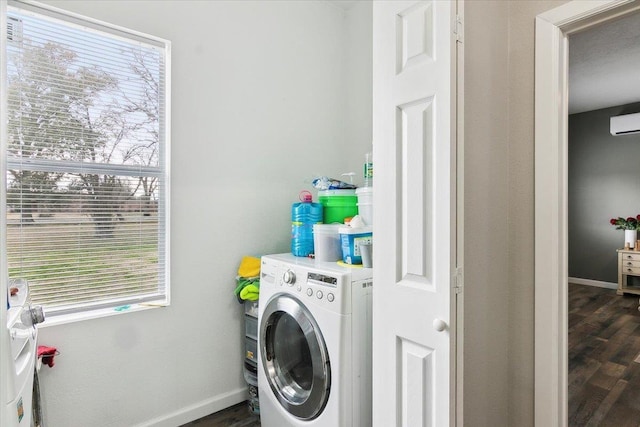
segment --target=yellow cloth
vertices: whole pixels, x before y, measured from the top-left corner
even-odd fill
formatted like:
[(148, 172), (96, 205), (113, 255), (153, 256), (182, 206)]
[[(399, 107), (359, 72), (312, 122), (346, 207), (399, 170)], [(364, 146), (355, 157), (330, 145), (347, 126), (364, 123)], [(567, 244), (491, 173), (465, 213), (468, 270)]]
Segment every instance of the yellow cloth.
[(363, 265), (361, 264), (348, 264), (341, 260), (340, 260), (336, 262), (338, 263), (337, 264), (341, 266), (353, 268), (363, 268)]
[(256, 301), (259, 297), (259, 288), (254, 285), (250, 284), (246, 286), (240, 291), (240, 298), (244, 300)]
[(240, 265), (238, 269), (238, 276), (246, 278), (258, 277), (260, 273), (260, 258), (253, 257), (249, 256), (244, 256), (241, 261)]

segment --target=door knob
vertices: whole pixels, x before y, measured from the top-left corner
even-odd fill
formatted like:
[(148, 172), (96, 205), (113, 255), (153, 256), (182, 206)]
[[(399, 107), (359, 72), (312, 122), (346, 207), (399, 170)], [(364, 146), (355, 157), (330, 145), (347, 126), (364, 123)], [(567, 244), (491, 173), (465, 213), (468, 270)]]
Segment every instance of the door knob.
[(436, 331), (440, 332), (444, 331), (447, 327), (447, 323), (440, 319), (435, 319), (433, 322), (433, 326)]

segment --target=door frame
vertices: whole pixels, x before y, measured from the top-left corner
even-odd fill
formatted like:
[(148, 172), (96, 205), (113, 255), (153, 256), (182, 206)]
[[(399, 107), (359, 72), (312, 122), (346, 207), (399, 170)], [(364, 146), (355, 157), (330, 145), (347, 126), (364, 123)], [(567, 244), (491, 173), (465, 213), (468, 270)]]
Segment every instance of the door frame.
[(535, 26), (535, 208), (535, 307), (534, 346), (535, 350), (534, 413), (536, 427), (568, 426), (568, 310), (567, 305), (568, 283), (568, 180), (567, 176), (568, 162), (568, 59), (569, 35), (622, 16), (640, 8), (640, 4), (633, 0), (611, 0), (583, 1), (575, 0), (537, 16)]

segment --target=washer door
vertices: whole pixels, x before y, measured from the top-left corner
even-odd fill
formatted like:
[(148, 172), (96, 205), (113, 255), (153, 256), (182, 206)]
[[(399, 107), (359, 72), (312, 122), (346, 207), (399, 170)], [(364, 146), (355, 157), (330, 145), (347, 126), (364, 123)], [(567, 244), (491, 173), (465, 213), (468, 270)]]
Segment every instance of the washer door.
[(296, 417), (305, 420), (311, 420), (320, 415), (326, 405), (329, 395), (331, 380), (330, 362), (327, 349), (320, 330), (309, 310), (295, 297), (284, 294), (274, 296), (267, 304), (261, 318), (260, 330), (261, 362), (271, 389), (285, 410)]

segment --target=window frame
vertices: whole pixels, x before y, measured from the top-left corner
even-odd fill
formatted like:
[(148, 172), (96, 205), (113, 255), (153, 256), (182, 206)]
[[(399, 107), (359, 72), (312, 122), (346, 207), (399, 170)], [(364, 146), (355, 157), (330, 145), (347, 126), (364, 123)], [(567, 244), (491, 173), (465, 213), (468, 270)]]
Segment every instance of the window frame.
[[(54, 18), (87, 31), (105, 32), (114, 37), (149, 45), (161, 52), (164, 60), (164, 81), (160, 82), (163, 86), (163, 97), (160, 101), (165, 112), (159, 116), (158, 159), (158, 167), (148, 168), (137, 166), (110, 164), (84, 164), (75, 171), (90, 169), (100, 173), (117, 171), (119, 175), (131, 174), (131, 176), (156, 176), (162, 180), (162, 197), (158, 197), (158, 235), (163, 237), (164, 247), (157, 250), (165, 256), (158, 257), (158, 263), (162, 263), (162, 275), (158, 282), (158, 294), (153, 296), (132, 295), (121, 300), (123, 305), (117, 305), (117, 300), (86, 302), (70, 306), (45, 308), (48, 319), (43, 326), (90, 318), (99, 317), (154, 307), (167, 306), (170, 302), (170, 249), (171, 245), (170, 220), (170, 192), (171, 80), (171, 45), (170, 41), (64, 10), (27, 0), (9, 0), (0, 8), (2, 28), (0, 35), (2, 42), (0, 46), (2, 54), (0, 87), (2, 95), (0, 110), (0, 120), (6, 124), (8, 119), (7, 78), (7, 17), (13, 11), (17, 10), (47, 18)], [(2, 164), (0, 171), (5, 182), (0, 191), (0, 220), (1, 224), (0, 257), (1, 271), (8, 272), (7, 248), (7, 171), (18, 163), (28, 163), (23, 160), (15, 163), (8, 155), (8, 138), (7, 125), (2, 125), (0, 132), (0, 149), (2, 153)], [(51, 170), (73, 168), (73, 162), (59, 162), (44, 159), (36, 162), (30, 168)]]

